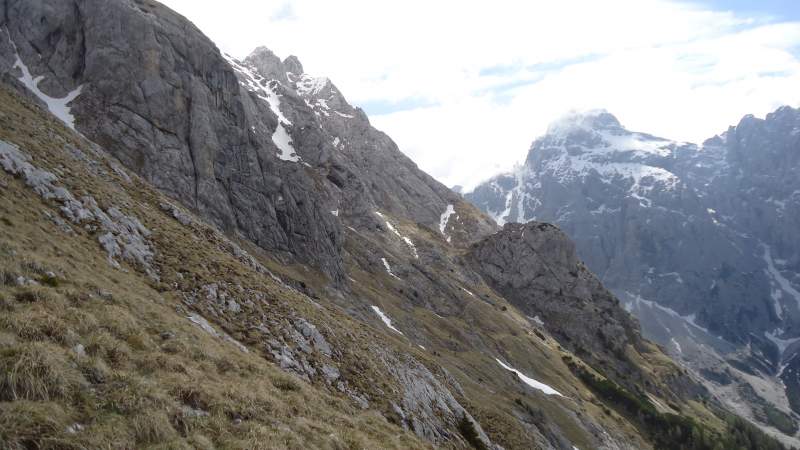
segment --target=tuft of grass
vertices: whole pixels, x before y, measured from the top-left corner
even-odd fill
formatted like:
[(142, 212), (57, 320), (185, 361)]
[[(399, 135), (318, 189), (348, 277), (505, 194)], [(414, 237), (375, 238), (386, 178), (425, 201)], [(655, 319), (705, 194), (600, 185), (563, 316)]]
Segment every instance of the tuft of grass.
[(36, 261), (30, 260), (25, 260), (21, 263), (21, 267), (24, 271), (40, 276), (45, 276), (48, 271), (46, 267), (40, 263)]
[(87, 355), (88, 354), (102, 359), (114, 368), (121, 368), (131, 360), (131, 353), (130, 349), (126, 343), (112, 336), (107, 331), (101, 331), (90, 336), (86, 348)]
[(48, 401), (68, 398), (78, 383), (80, 378), (69, 364), (61, 349), (51, 344), (43, 343), (26, 343), (0, 352), (0, 400), (10, 401), (23, 399)]
[(44, 449), (69, 449), (78, 447), (70, 445), (61, 438), (64, 431), (70, 423), (68, 415), (58, 403), (46, 402), (17, 401), (0, 403), (0, 448), (11, 450)]
[(52, 296), (48, 292), (43, 289), (35, 288), (25, 288), (15, 294), (15, 298), (17, 302), (24, 303), (34, 303), (52, 301)]
[(60, 279), (52, 274), (46, 274), (39, 277), (38, 280), (43, 285), (55, 288), (55, 287), (59, 287), (61, 283)]
[(301, 389), (299, 383), (289, 376), (276, 376), (271, 380), (274, 387), (280, 390), (284, 391), (288, 391), (295, 392)]
[(52, 314), (46, 310), (33, 310), (18, 314), (10, 314), (0, 319), (0, 325), (15, 332), (22, 339), (28, 341), (49, 341), (68, 346), (74, 345), (77, 339), (75, 334), (69, 327), (62, 318)]
[(138, 414), (130, 419), (130, 426), (132, 429), (136, 440), (138, 444), (159, 444), (177, 438), (177, 432), (172, 426), (167, 416), (164, 412), (148, 411), (150, 412)]
[(14, 272), (7, 269), (0, 269), (0, 285), (5, 286), (16, 286), (16, 281), (18, 274)]
[(2, 311), (5, 313), (9, 313), (14, 311), (15, 307), (14, 303), (7, 299), (4, 295), (0, 294), (0, 311)]

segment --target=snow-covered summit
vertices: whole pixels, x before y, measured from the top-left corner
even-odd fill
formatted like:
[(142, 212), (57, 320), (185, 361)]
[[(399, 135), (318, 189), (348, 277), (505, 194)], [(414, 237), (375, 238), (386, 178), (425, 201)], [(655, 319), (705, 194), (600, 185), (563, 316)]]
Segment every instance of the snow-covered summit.
[(625, 129), (614, 115), (603, 109), (568, 113), (551, 124), (545, 134), (534, 141), (524, 164), (511, 173), (499, 175), (476, 188), (467, 197), (476, 202), (500, 224), (511, 221), (522, 222), (543, 217), (561, 218), (568, 210), (549, 211), (541, 199), (558, 191), (566, 197), (567, 191), (583, 192), (580, 202), (590, 215), (617, 211), (630, 201), (646, 209), (659, 203), (661, 196), (672, 197), (676, 189), (680, 189), (681, 179), (673, 173), (673, 163), (676, 152), (684, 150), (685, 144)]
[(623, 127), (615, 116), (603, 109), (567, 113), (549, 126), (546, 134), (534, 142), (529, 159), (533, 156), (535, 150), (559, 148), (570, 151), (570, 155), (581, 154), (587, 159), (599, 162), (609, 162), (609, 155), (617, 163), (621, 159), (631, 159), (637, 162), (652, 156), (659, 157), (670, 157), (679, 143), (647, 134), (630, 131)]
[(548, 126), (547, 135), (560, 136), (565, 136), (575, 131), (606, 130), (622, 130), (622, 126), (616, 117), (604, 109), (591, 109), (593, 110), (579, 111), (573, 110), (554, 121)]

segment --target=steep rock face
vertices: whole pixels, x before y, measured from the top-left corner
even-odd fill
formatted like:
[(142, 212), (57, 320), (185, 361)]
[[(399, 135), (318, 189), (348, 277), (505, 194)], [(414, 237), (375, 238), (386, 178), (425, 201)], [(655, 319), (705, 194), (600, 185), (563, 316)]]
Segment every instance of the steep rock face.
[(545, 328), (578, 355), (600, 366), (610, 366), (610, 375), (620, 382), (636, 372), (634, 365), (626, 358), (627, 347), (642, 350), (642, 344), (637, 323), (622, 308), (619, 302), (579, 260), (573, 242), (556, 227), (550, 224), (530, 221), (526, 224), (506, 224), (502, 231), (472, 246), (468, 256), (472, 265), (480, 272), (491, 286), (527, 315), (537, 321), (544, 321)]
[[(4, 54), (2, 72), (16, 72), (12, 65), (17, 55), (33, 74), (44, 77), (38, 87), (56, 97), (82, 86), (80, 94), (72, 104), (78, 129), (153, 184), (227, 230), (236, 231), (266, 248), (293, 253), (303, 261), (312, 262), (336, 280), (342, 278), (340, 226), (326, 211), (330, 200), (320, 195), (311, 195), (312, 176), (303, 167), (276, 159), (276, 144), (254, 130), (275, 127), (276, 117), (238, 84), (236, 75), (214, 44), (182, 17), (156, 3), (139, 1), (2, 1)], [(320, 160), (320, 154), (310, 154), (308, 158)]]
[[(555, 223), (575, 241), (581, 258), (641, 321), (645, 336), (659, 342), (712, 381), (716, 373), (734, 373), (733, 379), (748, 385), (753, 375), (771, 387), (767, 397), (789, 415), (794, 381), (787, 383), (790, 393), (788, 400), (776, 375), (786, 377), (781, 365), (791, 360), (797, 335), (797, 240), (792, 237), (800, 223), (800, 200), (796, 176), (798, 153), (798, 111), (784, 106), (763, 120), (747, 117), (725, 133), (698, 146), (626, 130), (610, 113), (599, 111), (570, 115), (553, 124), (545, 135), (534, 142), (523, 166), (485, 182), (464, 196), (502, 223), (535, 219)], [(726, 390), (731, 383), (716, 384)]]
[[(457, 196), (418, 169), (389, 138), (371, 127), (363, 112), (350, 106), (330, 81), (296, 72), (303, 67), (295, 57), (286, 66), (266, 48), (259, 48), (242, 63), (220, 53), (216, 46), (183, 18), (157, 3), (138, 1), (101, 2), (86, 0), (64, 2), (3, 0), (4, 15), (0, 71), (19, 79), (19, 68), (13, 68), (17, 55), (34, 76), (44, 76), (38, 87), (56, 97), (82, 87), (72, 104), (77, 130), (104, 147), (153, 184), (227, 230), (237, 232), (266, 249), (279, 251), (314, 265), (339, 283), (345, 279), (341, 256), (342, 234), (340, 222), (329, 212), (349, 209), (360, 215), (378, 205), (434, 228), (447, 205), (460, 201)], [(485, 234), (494, 228), (488, 221), (473, 224)], [(125, 64), (129, 59), (141, 62), (135, 66)]]

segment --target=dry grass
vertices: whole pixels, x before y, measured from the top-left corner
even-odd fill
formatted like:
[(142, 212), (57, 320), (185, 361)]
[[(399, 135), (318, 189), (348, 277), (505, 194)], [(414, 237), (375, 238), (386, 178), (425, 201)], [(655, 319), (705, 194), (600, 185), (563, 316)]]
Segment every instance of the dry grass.
[[(361, 411), (347, 398), (323, 385), (312, 385), (282, 371), (263, 357), (265, 345), (254, 330), (263, 317), (284, 321), (299, 316), (333, 328), (328, 338), (340, 354), (342, 374), (355, 389), (372, 395), (371, 406), (380, 410), (399, 392), (366, 350), (378, 340), (387, 348), (400, 347), (434, 370), (441, 363), (461, 383), (471, 403), (459, 397), (495, 440), (512, 448), (523, 448), (532, 441), (515, 416), (514, 401), (520, 394), (519, 384), (478, 348), (504, 349), (529, 365), (546, 360), (534, 374), (572, 396), (580, 405), (561, 406), (558, 401), (527, 395), (582, 449), (592, 442), (575, 420), (575, 409), (607, 427), (636, 436), (630, 425), (603, 415), (600, 407), (586, 400), (592, 398), (561, 362), (556, 344), (533, 337), (506, 302), (484, 289), (485, 301), (465, 296), (460, 302), (439, 298), (429, 300), (454, 312), (444, 321), (423, 307), (407, 311), (394, 306), (408, 302), (380, 277), (353, 270), (356, 295), (363, 299), (378, 299), (392, 318), (412, 321), (429, 341), (424, 352), (411, 341), (415, 336), (377, 333), (326, 303), (325, 310), (245, 267), (225, 249), (226, 243), (207, 226), (188, 229), (160, 211), (161, 196), (136, 179), (128, 185), (101, 161), (107, 173), (88, 176), (85, 167), (62, 151), (67, 143), (82, 147), (74, 136), (0, 87), (0, 139), (15, 142), (32, 154), (35, 164), (50, 169), (61, 166), (70, 176), (62, 180), (74, 193), (93, 195), (101, 205), (117, 205), (137, 215), (154, 232), (150, 239), (156, 249), (161, 281), (155, 283), (131, 267), (111, 268), (91, 232), (81, 228), (67, 236), (42, 213), (59, 214), (53, 204), (43, 201), (21, 182), (0, 171), (0, 181), (6, 183), (0, 201), (0, 261), (0, 448), (63, 448), (386, 449), (427, 448), (426, 444), (387, 420), (375, 410)], [(239, 315), (207, 316), (215, 325), (250, 347), (248, 354), (189, 323), (183, 294), (220, 280), (264, 293), (264, 300)], [(325, 281), (318, 273), (264, 259), (265, 266), (295, 278), (322, 293)], [(417, 245), (442, 240), (437, 234), (413, 237)], [(443, 264), (441, 283), (459, 283)], [(15, 286), (19, 275), (38, 282), (39, 286)], [(405, 233), (410, 233), (412, 224), (398, 224)]]
[(47, 401), (61, 399), (68, 399), (70, 395), (76, 388), (80, 379), (79, 375), (70, 367), (62, 349), (51, 344), (43, 343), (27, 343), (4, 349), (0, 354), (0, 400), (38, 400)]
[[(91, 232), (81, 229), (68, 236), (41, 213), (45, 209), (58, 216), (58, 210), (1, 170), (0, 213), (6, 220), (0, 221), (0, 449), (138, 448), (167, 449), (284, 449), (427, 448), (414, 435), (390, 424), (376, 412), (358, 410), (349, 399), (286, 374), (259, 355), (257, 345), (248, 354), (192, 325), (177, 308), (181, 299), (174, 286), (189, 291), (216, 279), (258, 288), (270, 296), (270, 316), (288, 316), (287, 301), (298, 302), (304, 315), (319, 314), (304, 298), (288, 298), (289, 292), (243, 266), (224, 250), (216, 235), (187, 233), (185, 228), (158, 210), (161, 197), (137, 181), (121, 190), (122, 181), (108, 168), (104, 176), (89, 176), (84, 167), (61, 150), (67, 144), (82, 145), (38, 111), (0, 88), (0, 139), (15, 142), (32, 154), (35, 165), (51, 169), (60, 166), (72, 175), (62, 180), (74, 193), (91, 193), (101, 205), (135, 205), (137, 216), (156, 232), (152, 238), (163, 267), (162, 283), (155, 283), (129, 266), (122, 270), (111, 268)], [(248, 336), (231, 322), (231, 333), (242, 340)], [(20, 275), (39, 285), (16, 286)], [(176, 276), (177, 269), (188, 274), (185, 280)]]

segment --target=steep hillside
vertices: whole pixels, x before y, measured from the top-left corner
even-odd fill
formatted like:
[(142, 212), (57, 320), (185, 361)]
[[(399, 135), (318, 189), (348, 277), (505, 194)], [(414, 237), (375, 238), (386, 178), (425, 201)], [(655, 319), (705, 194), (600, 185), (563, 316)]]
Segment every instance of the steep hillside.
[(797, 381), (785, 371), (794, 359), (798, 308), (795, 231), (800, 225), (800, 203), (796, 202), (798, 160), (800, 113), (786, 106), (760, 120), (748, 116), (725, 133), (698, 146), (626, 130), (610, 113), (598, 111), (568, 116), (553, 124), (545, 135), (534, 142), (524, 165), (513, 173), (496, 176), (465, 196), (500, 222), (542, 220), (558, 224), (576, 243), (579, 256), (641, 321), (646, 336), (658, 342), (704, 377), (708, 386), (736, 411), (793, 437), (797, 431)]
[[(2, 279), (2, 362), (5, 368), (0, 390), (0, 442), (9, 448), (182, 447), (221, 448), (540, 448), (544, 449), (739, 448), (780, 448), (708, 400), (704, 391), (659, 349), (639, 336), (638, 325), (575, 257), (573, 245), (556, 229), (537, 225), (499, 230), (485, 215), (421, 171), (326, 79), (306, 75), (297, 57), (282, 61), (263, 47), (242, 61), (223, 54), (186, 20), (153, 1), (118, 0), (32, 1), (2, 1), (0, 124)], [(573, 311), (593, 319), (552, 333), (546, 325)], [(500, 274), (512, 273), (521, 262), (537, 269), (514, 275), (522, 290), (509, 290)], [(504, 245), (522, 238), (527, 235), (525, 251), (507, 253)], [(537, 304), (541, 289), (546, 289), (550, 305)], [(551, 270), (542, 270), (530, 255), (540, 257)]]

